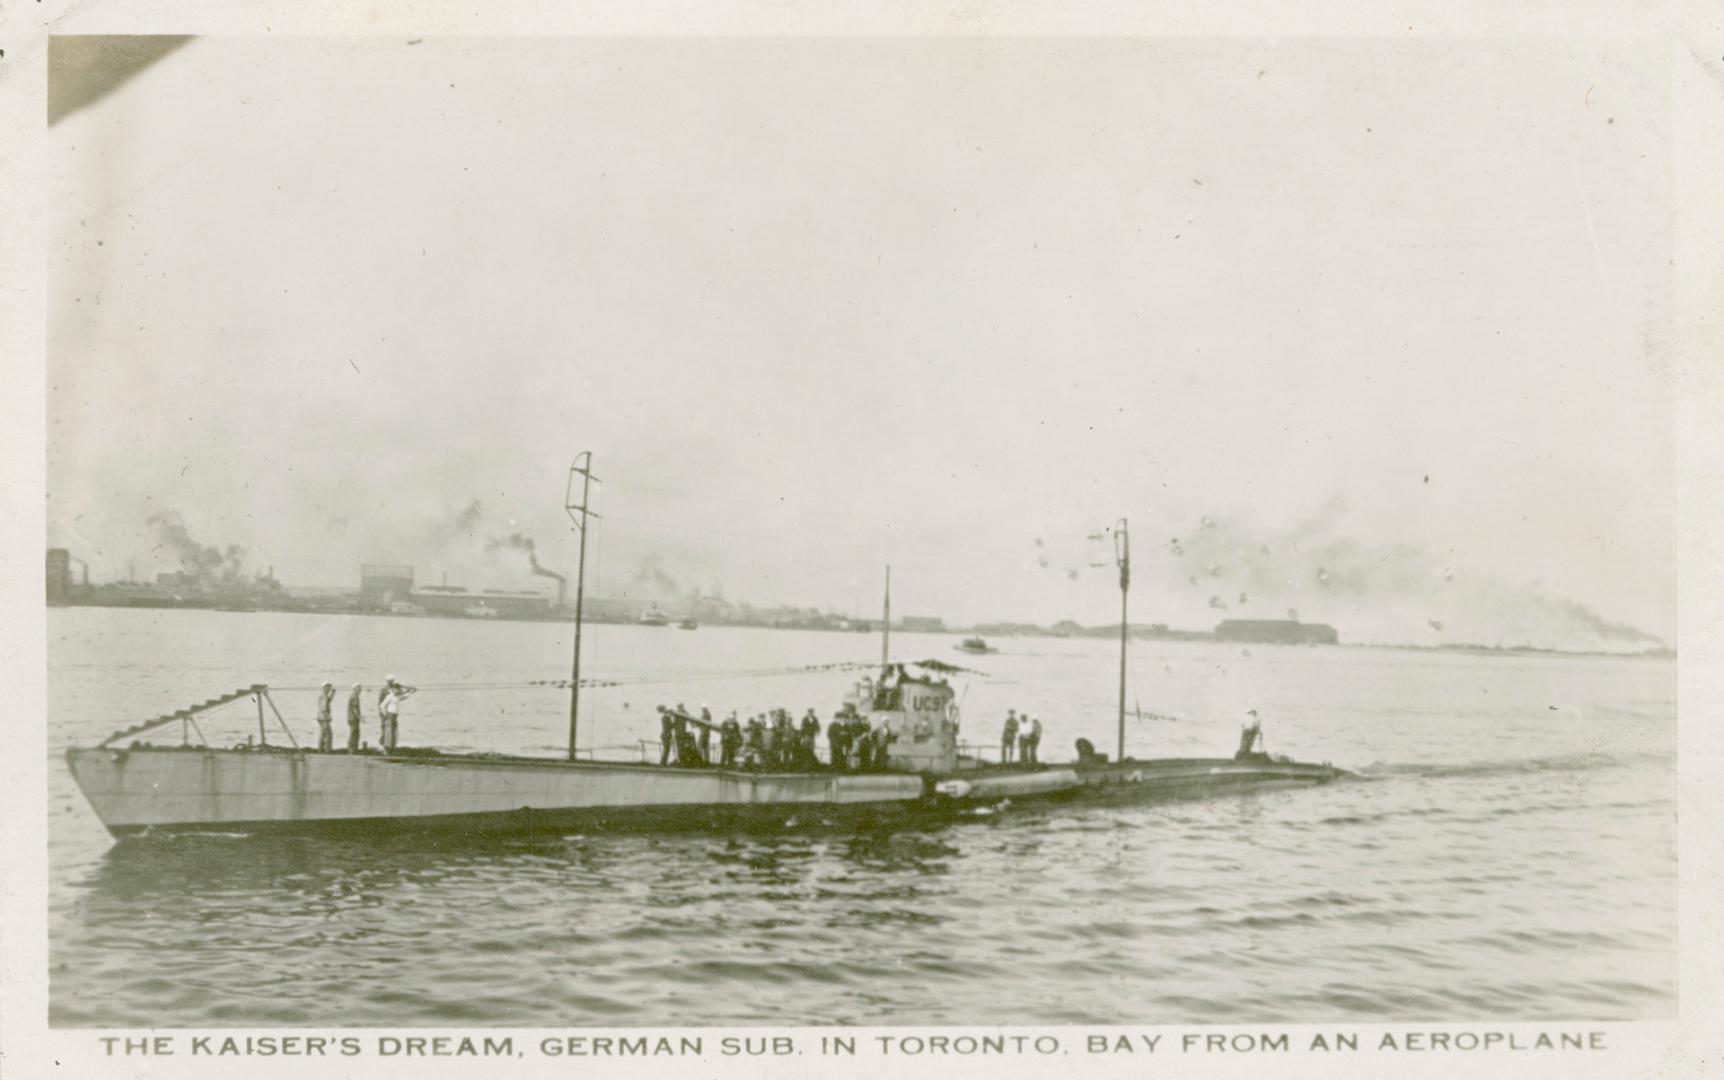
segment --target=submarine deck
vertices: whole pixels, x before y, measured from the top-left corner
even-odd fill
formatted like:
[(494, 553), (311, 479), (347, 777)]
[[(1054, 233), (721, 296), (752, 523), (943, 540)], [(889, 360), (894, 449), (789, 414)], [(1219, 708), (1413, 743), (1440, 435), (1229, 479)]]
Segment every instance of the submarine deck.
[(1344, 774), (1331, 766), (1259, 759), (1160, 759), (981, 767), (940, 774), (895, 772), (765, 771), (406, 750), (351, 754), (268, 748), (246, 750), (137, 746), (131, 748), (73, 749), (66, 754), (75, 779), (110, 832), (120, 837), (147, 830), (247, 832), (343, 830), (541, 831), (574, 828), (721, 828), (733, 825), (783, 825), (798, 821), (936, 818), (991, 803), (1089, 798), (1136, 800), (1326, 782)]

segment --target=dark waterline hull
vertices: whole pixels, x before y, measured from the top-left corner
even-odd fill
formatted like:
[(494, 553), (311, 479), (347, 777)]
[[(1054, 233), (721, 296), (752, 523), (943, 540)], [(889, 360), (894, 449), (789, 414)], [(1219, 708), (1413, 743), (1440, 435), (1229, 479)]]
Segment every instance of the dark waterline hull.
[(1015, 805), (1069, 802), (1134, 802), (1324, 783), (1345, 774), (1330, 766), (1266, 760), (1166, 759), (1019, 769), (974, 769), (946, 775), (764, 772), (426, 753), (392, 755), (138, 747), (68, 750), (71, 772), (105, 826), (117, 838), (149, 833), (516, 833), (621, 830), (747, 830), (963, 819)]

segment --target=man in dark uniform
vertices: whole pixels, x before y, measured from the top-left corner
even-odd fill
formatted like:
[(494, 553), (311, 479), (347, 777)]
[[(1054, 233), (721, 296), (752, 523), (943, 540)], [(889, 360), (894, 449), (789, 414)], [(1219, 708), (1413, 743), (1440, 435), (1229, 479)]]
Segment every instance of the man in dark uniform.
[(801, 768), (812, 769), (818, 765), (815, 747), (820, 731), (820, 724), (813, 708), (809, 708), (801, 722), (799, 751), (801, 759)]
[(674, 713), (674, 732), (675, 764), (686, 764), (691, 755), (684, 747), (692, 747), (692, 740), (689, 733), (688, 716), (686, 706), (679, 702)]
[(661, 717), (661, 765), (666, 765), (670, 763), (674, 744), (675, 722), (669, 710), (660, 705), (659, 710)]
[(852, 745), (856, 750), (857, 770), (861, 772), (870, 772), (874, 764), (874, 742), (872, 730), (866, 719), (858, 717), (852, 722)]
[(685, 767), (696, 767), (705, 764), (700, 748), (694, 736), (688, 729), (688, 725), (679, 718), (676, 735), (677, 743), (677, 765)]
[(1251, 709), (1246, 712), (1246, 719), (1242, 726), (1239, 747), (1235, 755), (1235, 760), (1257, 760), (1267, 758), (1266, 754), (1255, 749), (1261, 739), (1261, 727), (1257, 710)]
[(775, 765), (780, 768), (791, 768), (795, 766), (797, 737), (794, 725), (787, 710), (775, 710), (776, 716), (773, 729), (775, 757)]
[(748, 749), (748, 763), (751, 768), (758, 768), (767, 761), (768, 750), (767, 739), (767, 729), (762, 716), (756, 715), (748, 721), (746, 741)]
[(871, 737), (874, 743), (874, 766), (877, 771), (885, 771), (888, 766), (890, 744), (896, 741), (897, 735), (883, 724), (872, 732)]
[(827, 738), (831, 767), (833, 771), (843, 771), (847, 768), (848, 742), (847, 707), (837, 713), (827, 727)]
[(733, 710), (722, 723), (720, 731), (721, 765), (727, 768), (734, 768), (737, 764), (737, 757), (742, 744), (742, 735), (741, 728)]

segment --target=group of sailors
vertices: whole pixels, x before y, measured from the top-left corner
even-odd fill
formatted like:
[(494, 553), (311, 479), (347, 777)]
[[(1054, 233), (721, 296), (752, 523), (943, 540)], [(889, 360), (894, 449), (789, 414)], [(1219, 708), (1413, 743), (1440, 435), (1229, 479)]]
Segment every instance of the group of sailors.
[(1001, 764), (1039, 765), (1038, 749), (1042, 734), (1041, 720), (1026, 713), (1020, 718), (1015, 709), (1009, 709), (1002, 731), (1001, 754)]
[[(797, 721), (787, 709), (776, 709), (750, 717), (744, 724), (733, 710), (722, 722), (714, 722), (710, 709), (703, 705), (697, 716), (680, 704), (674, 708), (658, 707), (661, 719), (661, 765), (738, 768), (760, 771), (810, 771), (824, 768), (833, 771), (876, 771), (886, 768), (890, 745), (898, 737), (883, 726), (874, 726), (848, 702), (841, 707), (826, 726), (828, 757), (823, 763), (816, 749), (822, 723), (812, 707)], [(711, 742), (715, 733), (718, 741), (719, 759), (713, 759)]]
[[(822, 724), (811, 706), (797, 722), (786, 709), (775, 709), (740, 723), (734, 710), (721, 722), (715, 722), (705, 704), (697, 717), (680, 704), (673, 709), (661, 706), (661, 765), (740, 767), (755, 770), (791, 770), (874, 771), (886, 768), (890, 746), (898, 735), (872, 723), (847, 701), (826, 726), (828, 761), (822, 764), (815, 748)], [(1001, 765), (1038, 766), (1042, 726), (1041, 719), (1009, 709), (1002, 729)], [(376, 709), (380, 727), (379, 745), (386, 754), (397, 747), (400, 706), (417, 690), (389, 675), (378, 689)], [(327, 680), (321, 686), (316, 715), (319, 752), (334, 752), (333, 711), (337, 689)], [(1236, 760), (1266, 759), (1257, 709), (1247, 710)], [(361, 750), (362, 684), (354, 683), (345, 704), (348, 729), (347, 753)], [(713, 760), (711, 743), (715, 733), (719, 741), (719, 760)]]
[[(377, 692), (376, 709), (380, 727), (379, 744), (386, 753), (395, 751), (398, 738), (400, 708), (406, 698), (416, 692), (416, 688), (402, 684), (390, 674)], [(318, 730), (318, 751), (334, 752), (333, 709), (337, 691), (333, 682), (325, 681), (321, 686), (316, 715)], [(346, 705), (346, 716), (348, 728), (347, 753), (359, 752), (361, 746), (361, 729), (363, 721), (362, 684), (354, 683), (351, 688)]]

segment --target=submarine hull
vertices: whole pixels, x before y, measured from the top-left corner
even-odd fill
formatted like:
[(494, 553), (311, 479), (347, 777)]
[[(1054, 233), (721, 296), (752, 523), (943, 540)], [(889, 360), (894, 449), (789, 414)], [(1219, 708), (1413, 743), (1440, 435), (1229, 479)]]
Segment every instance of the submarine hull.
[(920, 777), (888, 774), (774, 773), (427, 753), (393, 755), (136, 747), (128, 749), (78, 749), (67, 752), (72, 774), (104, 825), (117, 837), (145, 831), (286, 831), (329, 828), (503, 830), (553, 828), (612, 821), (713, 821), (785, 816), (802, 809), (854, 810), (900, 806), (923, 798), (925, 784)]
[(1327, 765), (1223, 759), (1169, 759), (1017, 769), (978, 769), (943, 775), (892, 773), (770, 772), (416, 752), (344, 754), (288, 750), (224, 750), (141, 746), (124, 749), (73, 749), (66, 754), (73, 776), (105, 827), (118, 838), (148, 832), (299, 832), (388, 831), (527, 832), (578, 829), (706, 829), (914, 820), (990, 804), (1072, 799), (1115, 801), (1184, 797), (1327, 782), (1344, 773)]

